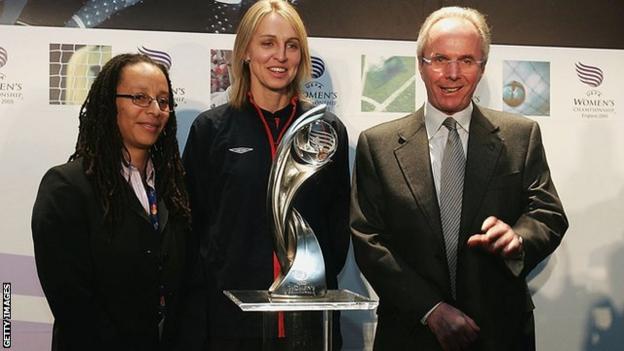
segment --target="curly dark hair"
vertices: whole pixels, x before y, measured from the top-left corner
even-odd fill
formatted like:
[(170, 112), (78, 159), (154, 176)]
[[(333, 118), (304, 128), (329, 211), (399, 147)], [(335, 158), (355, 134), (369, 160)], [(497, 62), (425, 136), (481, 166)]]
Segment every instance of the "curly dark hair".
[[(120, 219), (129, 199), (130, 189), (122, 175), (122, 164), (130, 154), (124, 145), (117, 121), (116, 89), (120, 81), (122, 69), (126, 66), (145, 62), (158, 67), (166, 77), (169, 91), (169, 101), (174, 102), (172, 87), (167, 69), (147, 56), (140, 54), (122, 54), (114, 57), (107, 62), (97, 76), (80, 111), (79, 120), (79, 133), (74, 154), (70, 155), (69, 162), (81, 158), (85, 173), (93, 185), (97, 196), (103, 208), (107, 224), (113, 224)], [(175, 113), (172, 109), (168, 121), (156, 142), (150, 149), (150, 155), (156, 171), (156, 187), (159, 192), (159, 197), (164, 200), (173, 215), (181, 216), (190, 227), (190, 211), (188, 197), (184, 183), (184, 171), (181, 161), (176, 137), (177, 125)]]

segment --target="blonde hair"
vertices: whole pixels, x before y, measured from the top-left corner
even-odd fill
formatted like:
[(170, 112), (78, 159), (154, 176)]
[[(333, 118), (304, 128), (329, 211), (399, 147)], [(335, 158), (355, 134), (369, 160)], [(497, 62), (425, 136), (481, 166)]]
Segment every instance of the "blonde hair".
[(429, 33), (434, 24), (441, 20), (448, 18), (459, 18), (467, 20), (475, 26), (481, 39), (481, 48), (483, 56), (482, 60), (486, 61), (488, 57), (491, 40), (491, 32), (484, 15), (475, 9), (462, 7), (444, 7), (435, 11), (428, 16), (422, 25), (419, 32), (417, 43), (417, 55), (420, 60), (423, 56), (424, 47), (429, 38)]
[(271, 13), (275, 13), (283, 18), (291, 24), (299, 40), (301, 55), (301, 60), (295, 77), (288, 87), (288, 92), (290, 96), (298, 95), (301, 99), (301, 87), (304, 82), (310, 79), (311, 65), (310, 54), (307, 39), (307, 33), (304, 25), (298, 13), (287, 1), (281, 0), (260, 0), (250, 7), (243, 17), (238, 28), (235, 40), (232, 58), (232, 75), (233, 79), (229, 99), (229, 103), (236, 108), (241, 108), (247, 99), (247, 95), (250, 90), (251, 82), (249, 65), (245, 62), (248, 46), (259, 24), (265, 17)]

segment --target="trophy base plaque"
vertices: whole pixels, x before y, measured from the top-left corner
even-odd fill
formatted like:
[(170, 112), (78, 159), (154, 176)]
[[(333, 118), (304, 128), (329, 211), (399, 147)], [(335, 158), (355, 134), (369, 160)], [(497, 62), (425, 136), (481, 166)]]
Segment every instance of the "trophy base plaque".
[[(324, 296), (311, 298), (305, 297), (275, 298), (271, 296), (267, 290), (227, 290), (223, 293), (243, 311), (248, 312), (263, 312), (264, 329), (263, 350), (286, 350), (309, 351), (332, 350), (332, 311), (343, 310), (370, 310), (377, 307), (379, 302), (347, 290), (328, 290)], [(285, 319), (286, 338), (275, 339), (278, 312), (284, 312)]]

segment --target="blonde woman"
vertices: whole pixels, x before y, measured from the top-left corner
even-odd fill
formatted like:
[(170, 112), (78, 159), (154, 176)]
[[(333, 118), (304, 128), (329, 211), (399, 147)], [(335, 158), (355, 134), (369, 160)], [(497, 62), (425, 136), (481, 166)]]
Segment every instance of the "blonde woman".
[[(233, 82), (228, 103), (200, 114), (191, 127), (183, 158), (186, 169), (193, 217), (193, 231), (199, 240), (205, 278), (209, 286), (207, 297), (207, 342), (214, 350), (258, 350), (262, 348), (262, 315), (253, 313), (242, 313), (221, 291), (231, 289), (268, 289), (279, 269), (273, 257), (272, 235), (268, 231), (266, 212), (266, 189), (273, 155), (284, 132), (311, 105), (303, 100), (301, 86), (310, 76), (310, 58), (305, 27), (296, 11), (288, 2), (279, 0), (262, 0), (251, 6), (241, 21), (235, 41), (233, 55)], [(328, 112), (325, 117), (338, 132), (340, 143), (332, 163), (303, 185), (294, 205), (312, 226), (323, 249), (328, 288), (337, 288), (337, 275), (343, 267), (349, 244), (348, 220), (349, 194), (348, 144), (346, 129), (336, 116)], [(289, 330), (278, 323), (275, 337), (288, 335)], [(339, 325), (336, 317), (334, 340), (340, 345)]]

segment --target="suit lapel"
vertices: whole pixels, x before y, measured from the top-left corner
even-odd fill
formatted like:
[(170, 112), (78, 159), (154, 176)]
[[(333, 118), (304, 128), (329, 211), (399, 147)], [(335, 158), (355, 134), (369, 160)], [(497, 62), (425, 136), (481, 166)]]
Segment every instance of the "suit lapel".
[(407, 183), (418, 205), (428, 222), (431, 230), (440, 240), (439, 244), (444, 248), (438, 203), (432, 174), (427, 133), (424, 121), (424, 112), (422, 108), (417, 111), (408, 119), (406, 124), (399, 132), (399, 141), (400, 145), (394, 150), (395, 156)]
[(486, 190), (497, 164), (503, 145), (503, 141), (498, 134), (499, 127), (492, 124), (488, 118), (481, 112), (479, 108), (475, 105), (470, 126), (467, 157), (462, 209), (462, 216), (460, 234), (460, 251), (469, 236), (476, 233), (469, 232), (472, 228), (471, 223), (473, 223), (478, 212)]
[(163, 199), (159, 197), (158, 200), (158, 206), (159, 228), (159, 232), (163, 232), (167, 225), (169, 212), (164, 200)]
[(141, 203), (134, 192), (132, 188), (128, 185), (129, 191), (129, 195), (131, 199), (130, 201), (130, 205), (131, 211), (149, 223), (151, 223), (149, 218), (146, 212)]

